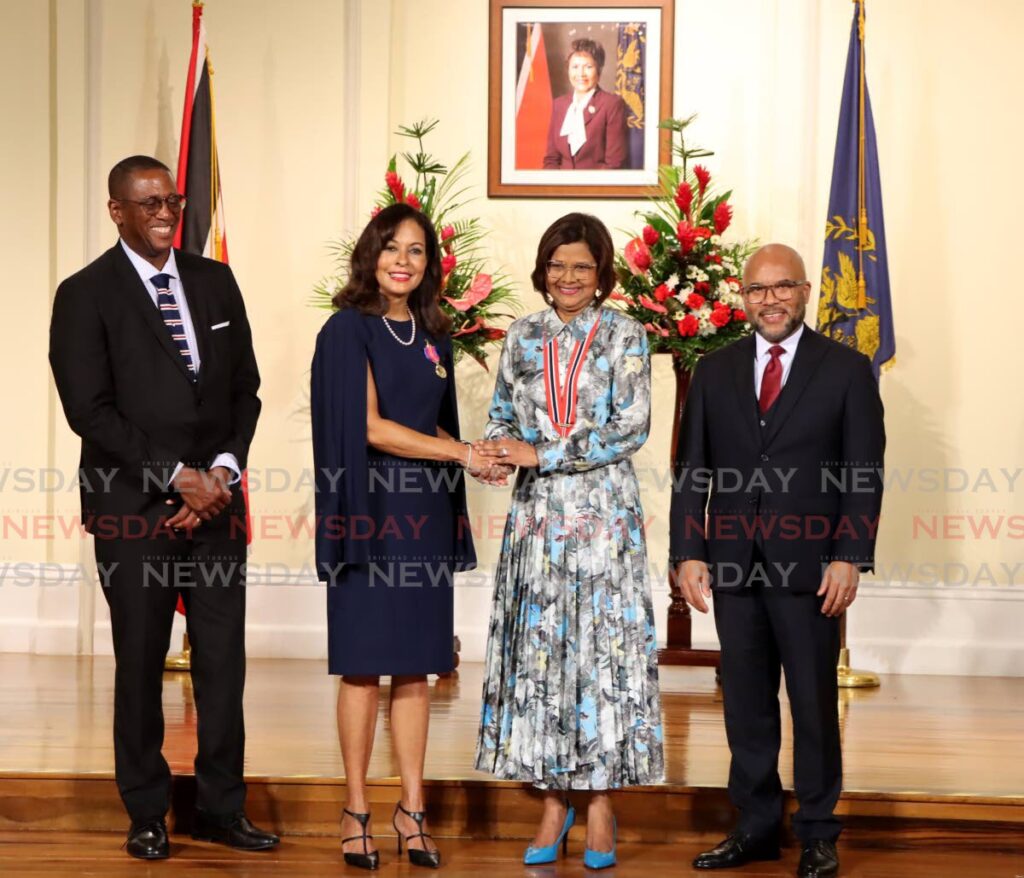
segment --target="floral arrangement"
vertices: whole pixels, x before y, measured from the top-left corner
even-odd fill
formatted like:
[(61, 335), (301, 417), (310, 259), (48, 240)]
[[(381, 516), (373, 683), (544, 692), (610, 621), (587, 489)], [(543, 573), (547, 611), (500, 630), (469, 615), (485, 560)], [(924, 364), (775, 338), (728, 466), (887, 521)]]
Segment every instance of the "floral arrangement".
[(692, 160), (712, 155), (708, 150), (686, 147), (684, 133), (694, 116), (682, 120), (668, 119), (659, 124), (672, 132), (672, 157), (681, 161), (659, 167), (659, 193), (653, 197), (649, 208), (636, 214), (646, 222), (640, 234), (629, 241), (615, 262), (620, 288), (610, 297), (620, 308), (646, 326), (651, 352), (671, 352), (686, 370), (692, 370), (701, 356), (751, 332), (743, 306), (740, 277), (743, 263), (753, 248), (753, 242), (724, 243), (722, 237), (732, 221), (731, 190), (718, 194), (709, 171), (701, 164), (690, 165)]
[[(469, 153), (463, 154), (450, 169), (425, 152), (423, 140), (437, 126), (437, 120), (425, 120), (408, 127), (401, 125), (396, 133), (416, 141), (416, 151), (400, 154), (416, 177), (410, 188), (398, 173), (397, 157), (392, 156), (384, 177), (385, 186), (378, 194), (371, 217), (388, 205), (405, 203), (424, 213), (434, 226), (442, 251), (441, 308), (452, 321), (452, 342), (456, 362), (467, 354), (486, 368), (487, 349), (504, 338), (505, 330), (492, 325), (496, 318), (513, 318), (519, 307), (507, 276), (501, 272), (487, 271), (480, 244), (485, 232), (478, 217), (455, 217), (465, 207), (467, 187), (461, 184), (469, 166)], [(331, 299), (346, 283), (355, 240), (350, 238), (332, 245), (337, 258), (336, 274), (320, 281), (314, 288), (314, 305), (332, 309)]]

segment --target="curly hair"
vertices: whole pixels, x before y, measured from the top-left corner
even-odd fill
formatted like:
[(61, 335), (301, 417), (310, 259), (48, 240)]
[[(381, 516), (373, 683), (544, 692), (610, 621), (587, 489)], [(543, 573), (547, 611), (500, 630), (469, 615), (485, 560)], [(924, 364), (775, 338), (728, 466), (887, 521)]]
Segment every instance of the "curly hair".
[(591, 39), (584, 38), (575, 40), (571, 43), (570, 50), (566, 58), (566, 64), (568, 65), (574, 55), (582, 53), (590, 55), (593, 59), (600, 75), (605, 63), (605, 51), (601, 44)]
[(378, 260), (383, 249), (394, 237), (399, 226), (407, 220), (414, 220), (423, 230), (426, 246), (427, 265), (421, 283), (409, 296), (408, 305), (418, 324), (435, 339), (450, 334), (451, 321), (440, 308), (439, 299), (442, 277), (440, 248), (434, 226), (423, 213), (406, 204), (394, 204), (385, 208), (372, 218), (360, 235), (351, 254), (351, 267), (348, 282), (331, 300), (338, 309), (352, 307), (365, 314), (385, 315), (387, 307), (376, 277)]
[(583, 213), (570, 213), (556, 220), (543, 234), (538, 245), (535, 266), (530, 276), (535, 289), (550, 304), (547, 289), (547, 263), (559, 246), (580, 242), (585, 243), (592, 253), (597, 265), (597, 295), (594, 303), (600, 306), (614, 290), (616, 282), (614, 267), (614, 246), (608, 229), (596, 216)]

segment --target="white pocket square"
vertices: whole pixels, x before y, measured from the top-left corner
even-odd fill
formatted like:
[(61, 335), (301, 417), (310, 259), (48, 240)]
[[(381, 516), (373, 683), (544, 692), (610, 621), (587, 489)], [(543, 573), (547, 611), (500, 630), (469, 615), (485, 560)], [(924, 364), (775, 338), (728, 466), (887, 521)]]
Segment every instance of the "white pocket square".
[(210, 329), (212, 331), (218, 330), (229, 326), (231, 321), (224, 321), (226, 322), (219, 323), (211, 326)]

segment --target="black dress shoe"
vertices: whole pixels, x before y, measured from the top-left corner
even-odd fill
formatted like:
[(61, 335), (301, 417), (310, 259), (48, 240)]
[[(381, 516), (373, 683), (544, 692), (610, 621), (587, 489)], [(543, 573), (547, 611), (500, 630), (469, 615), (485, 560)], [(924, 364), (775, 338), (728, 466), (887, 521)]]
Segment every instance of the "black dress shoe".
[(220, 843), (239, 850), (254, 851), (270, 849), (278, 845), (280, 840), (278, 836), (259, 829), (252, 824), (243, 812), (219, 818), (196, 809), (192, 832), (192, 839)]
[(730, 835), (712, 850), (702, 853), (695, 858), (692, 864), (695, 869), (721, 869), (738, 867), (752, 861), (777, 860), (781, 857), (778, 841), (772, 838), (760, 838), (737, 832)]
[(839, 869), (839, 861), (835, 845), (832, 841), (816, 840), (807, 843), (803, 846), (797, 872), (798, 878), (828, 878), (837, 874)]
[(168, 836), (165, 822), (163, 818), (133, 821), (130, 827), (125, 847), (128, 853), (135, 858), (150, 860), (168, 858), (170, 854)]

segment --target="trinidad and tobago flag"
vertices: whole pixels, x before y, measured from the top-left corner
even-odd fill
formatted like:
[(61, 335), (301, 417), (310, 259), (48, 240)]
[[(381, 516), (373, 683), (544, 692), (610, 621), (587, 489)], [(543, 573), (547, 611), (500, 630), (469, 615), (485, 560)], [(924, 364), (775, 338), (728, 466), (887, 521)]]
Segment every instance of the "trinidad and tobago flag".
[[(187, 204), (176, 234), (175, 247), (186, 252), (202, 255), (224, 263), (229, 262), (217, 148), (212, 77), (213, 71), (207, 44), (206, 30), (202, 20), (203, 2), (196, 0), (193, 4), (193, 39), (185, 93), (184, 113), (177, 174), (177, 184), (180, 192), (186, 196)], [(251, 542), (252, 530), (249, 509), (246, 473), (242, 474), (241, 484), (246, 506), (247, 542)]]

